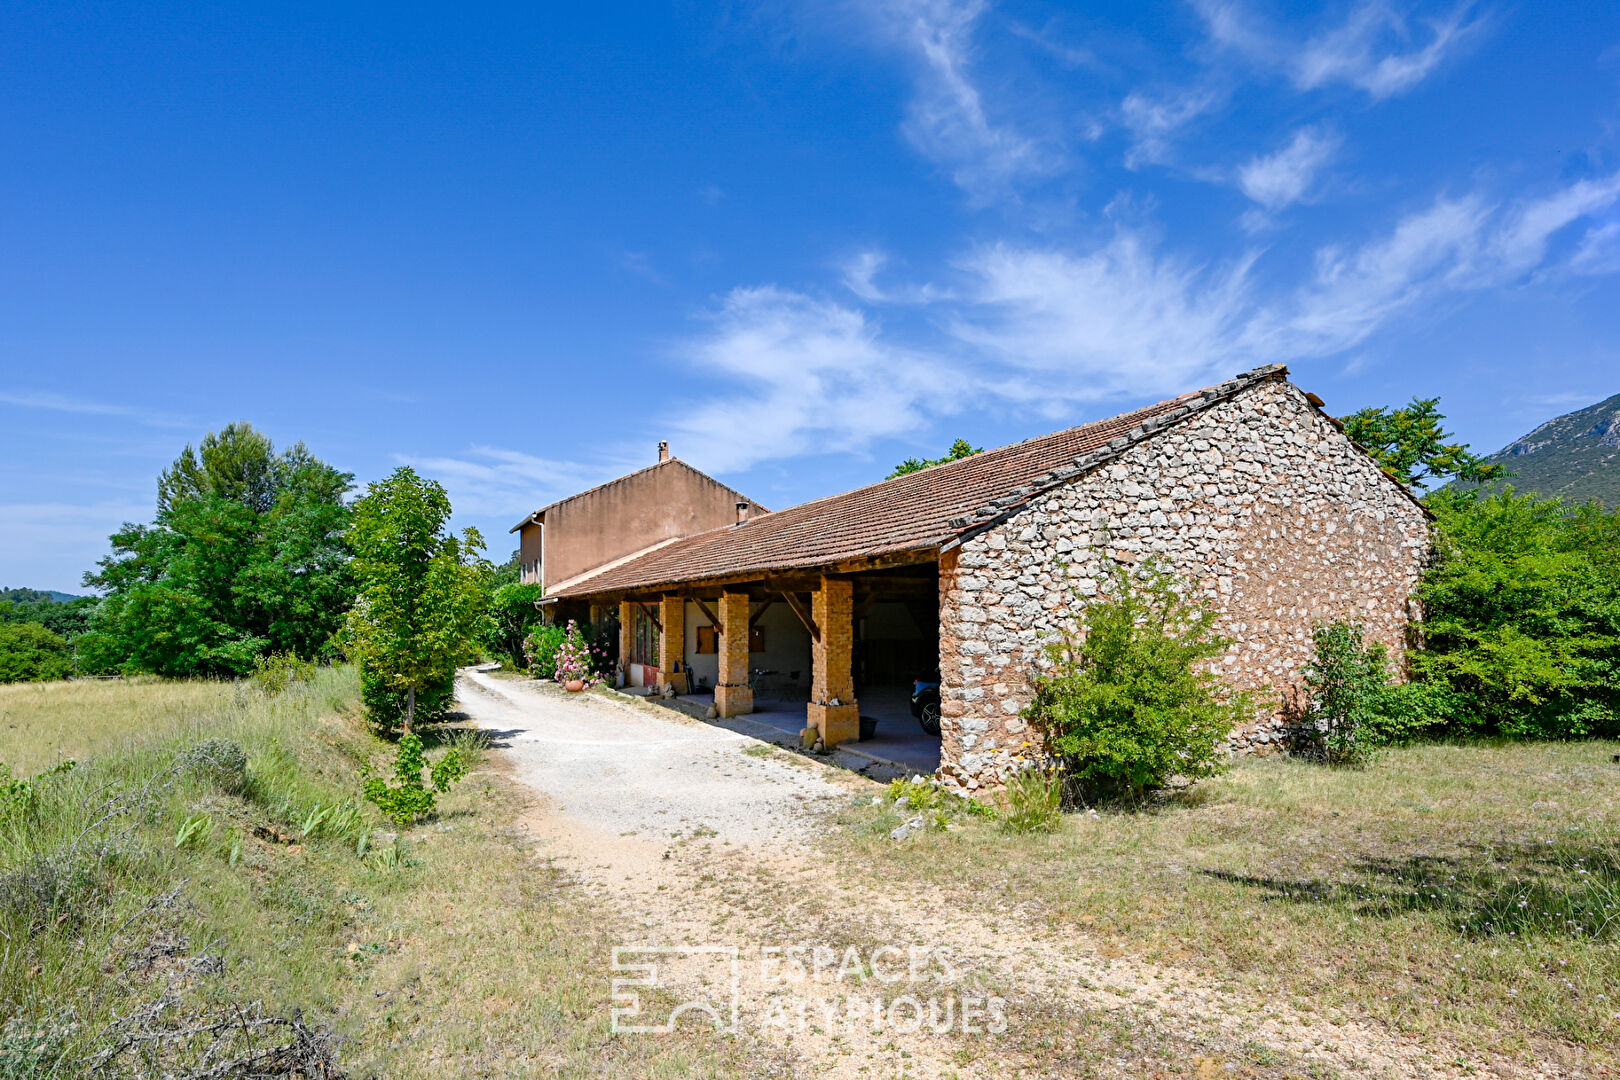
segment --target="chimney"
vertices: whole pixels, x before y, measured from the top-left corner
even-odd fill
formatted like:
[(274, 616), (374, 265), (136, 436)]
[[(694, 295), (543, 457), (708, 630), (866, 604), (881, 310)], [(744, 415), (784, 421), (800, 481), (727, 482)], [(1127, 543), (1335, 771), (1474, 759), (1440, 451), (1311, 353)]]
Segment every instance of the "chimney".
[(667, 440), (663, 440), (658, 443), (658, 460), (660, 463), (667, 462), (670, 456), (669, 449), (669, 444)]
[(736, 524), (740, 525), (748, 522), (751, 505), (749, 501), (743, 500), (736, 501)]

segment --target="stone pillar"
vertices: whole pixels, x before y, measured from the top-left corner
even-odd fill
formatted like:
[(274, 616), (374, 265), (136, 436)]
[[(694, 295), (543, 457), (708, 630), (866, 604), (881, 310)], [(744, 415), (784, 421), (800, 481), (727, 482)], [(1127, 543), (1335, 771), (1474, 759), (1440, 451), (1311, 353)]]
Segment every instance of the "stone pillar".
[(807, 708), (808, 726), (818, 729), (823, 743), (829, 747), (841, 742), (856, 740), (859, 735), (859, 714), (853, 686), (852, 657), (854, 636), (853, 617), (853, 586), (851, 581), (822, 576), (819, 589), (812, 595), (812, 620), (819, 630), (819, 640), (812, 638), (812, 678), (811, 701)]
[(684, 597), (662, 597), (660, 608), (661, 629), (658, 667), (663, 683), (668, 683), (677, 663), (684, 672), (686, 666), (684, 655), (685, 636), (684, 619), (686, 602)]
[(748, 594), (727, 592), (721, 595), (717, 613), (721, 624), (718, 645), (718, 675), (715, 696), (716, 711), (720, 717), (729, 717), (753, 712), (753, 695), (749, 678), (749, 629), (750, 605)]
[(621, 601), (619, 605), (619, 652), (618, 667), (624, 686), (629, 684), (630, 665), (634, 636), (634, 615), (635, 605), (628, 601)]

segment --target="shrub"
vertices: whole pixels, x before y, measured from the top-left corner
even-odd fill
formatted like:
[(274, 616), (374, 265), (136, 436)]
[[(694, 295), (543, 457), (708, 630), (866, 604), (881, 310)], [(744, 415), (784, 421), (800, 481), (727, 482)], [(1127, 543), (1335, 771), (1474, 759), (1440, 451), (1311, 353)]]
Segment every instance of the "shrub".
[(1063, 776), (1060, 770), (1034, 766), (1019, 770), (1008, 782), (1003, 798), (1003, 808), (999, 818), (1002, 829), (1009, 833), (1027, 835), (1054, 831), (1060, 822), (1064, 787)]
[(72, 652), (67, 640), (41, 625), (30, 622), (0, 623), (0, 683), (65, 679), (74, 672)]
[(294, 685), (306, 683), (314, 679), (317, 668), (314, 663), (289, 653), (276, 653), (257, 657), (250, 678), (252, 684), (267, 694), (277, 695)]
[(1215, 775), (1225, 766), (1218, 749), (1230, 732), (1250, 718), (1252, 707), (1247, 696), (1227, 690), (1200, 664), (1222, 654), (1230, 643), (1215, 632), (1212, 608), (1183, 598), (1173, 578), (1155, 563), (1148, 563), (1134, 576), (1117, 566), (1093, 599), (1070, 590), (1079, 614), (1080, 627), (1066, 627), (1045, 648), (1046, 667), (1033, 678), (1035, 697), (1022, 712), (1066, 775), (1066, 794), (1072, 798), (1137, 796), (1177, 775), (1193, 778)]
[(592, 644), (585, 630), (575, 620), (569, 620), (563, 639), (556, 652), (555, 677), (559, 683), (577, 679), (590, 685), (602, 678), (605, 665), (604, 650)]
[(1325, 763), (1349, 765), (1363, 763), (1372, 744), (1378, 740), (1376, 713), (1389, 686), (1388, 651), (1382, 643), (1365, 641), (1364, 627), (1356, 622), (1336, 621), (1317, 624), (1313, 629), (1314, 657), (1301, 671), (1308, 698), (1303, 735), (1307, 751)]
[[(361, 697), (369, 719), (380, 730), (388, 732), (402, 728), (406, 712), (407, 692), (390, 687), (378, 676), (361, 666)], [(418, 693), (416, 703), (416, 721), (418, 725), (437, 722), (450, 712), (454, 702), (454, 672), (450, 670)]]
[(557, 666), (557, 655), (567, 637), (563, 628), (555, 625), (544, 625), (531, 632), (525, 641), (525, 656), (529, 672), (536, 678), (549, 679), (555, 678)]
[(230, 794), (242, 794), (247, 788), (247, 756), (241, 745), (229, 739), (211, 738), (194, 745), (182, 754), (178, 763), (183, 770)]
[[(395, 785), (377, 776), (362, 776), (362, 786), (365, 798), (379, 807), (385, 815), (403, 827), (432, 814), (435, 808), (435, 792), (444, 793), (473, 767), (470, 757), (461, 747), (453, 747), (436, 763), (429, 765), (424, 758), (422, 739), (412, 731), (400, 739), (394, 767)], [(430, 787), (423, 783), (424, 768), (428, 773)]]
[(1411, 657), (1415, 673), (1451, 695), (1447, 718), (1460, 734), (1484, 733), (1533, 738), (1615, 737), (1620, 734), (1620, 511), (1606, 511), (1594, 504), (1572, 509), (1555, 500), (1504, 493), (1485, 497), (1445, 490), (1429, 495), (1427, 503), (1436, 514), (1437, 560), (1425, 575), (1419, 594), (1425, 608), (1425, 648)]
[(529, 628), (541, 618), (535, 603), (543, 597), (543, 586), (536, 584), (507, 583), (495, 587), (491, 593), (486, 611), (488, 617), (484, 644), (494, 656), (514, 667), (520, 666)]

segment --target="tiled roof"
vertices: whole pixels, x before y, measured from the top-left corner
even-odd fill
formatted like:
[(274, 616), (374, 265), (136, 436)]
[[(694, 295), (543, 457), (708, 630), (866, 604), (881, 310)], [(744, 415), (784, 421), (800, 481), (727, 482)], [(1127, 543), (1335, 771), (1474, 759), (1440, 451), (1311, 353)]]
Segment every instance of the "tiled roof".
[(1124, 414), (1021, 442), (754, 518), (749, 522), (688, 537), (552, 593), (559, 598), (667, 586), (745, 574), (804, 570), (852, 560), (937, 548), (965, 530), (1008, 513), (1040, 490), (1062, 483), (1111, 458), (1127, 446), (1200, 409), (1227, 398), (1260, 380), (1286, 374), (1286, 369), (1274, 364), (1213, 387)]

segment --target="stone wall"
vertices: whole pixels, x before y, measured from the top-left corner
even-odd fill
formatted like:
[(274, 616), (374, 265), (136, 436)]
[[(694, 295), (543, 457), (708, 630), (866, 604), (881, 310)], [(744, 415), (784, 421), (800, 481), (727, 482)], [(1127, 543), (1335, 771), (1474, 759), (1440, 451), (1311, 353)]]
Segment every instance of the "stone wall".
[(1267, 752), (1279, 743), (1284, 701), (1298, 706), (1298, 670), (1311, 656), (1311, 629), (1316, 620), (1355, 618), (1401, 662), (1412, 612), (1410, 598), (1428, 551), (1427, 518), (1415, 502), (1291, 385), (1280, 378), (1265, 378), (1109, 452), (1111, 458), (1031, 500), (941, 556), (942, 779), (970, 790), (999, 783), (1010, 758), (1033, 738), (1018, 714), (1031, 697), (1030, 679), (1044, 643), (1074, 612), (1076, 596), (1095, 595), (1109, 559), (1130, 565), (1154, 554), (1220, 612), (1219, 631), (1236, 642), (1214, 665), (1227, 681), (1275, 707), (1230, 741), (1235, 753)]

